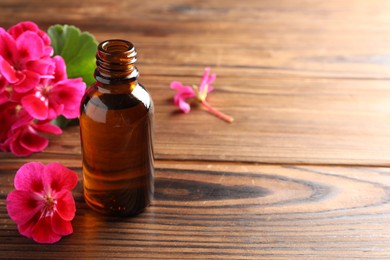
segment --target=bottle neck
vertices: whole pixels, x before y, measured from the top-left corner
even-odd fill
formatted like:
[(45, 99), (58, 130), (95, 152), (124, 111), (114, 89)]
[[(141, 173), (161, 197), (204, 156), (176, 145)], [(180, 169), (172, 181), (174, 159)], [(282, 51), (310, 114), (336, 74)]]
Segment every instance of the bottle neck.
[(115, 40), (108, 40), (104, 41), (99, 44), (96, 57), (96, 61), (97, 67), (95, 71), (95, 79), (99, 82), (105, 84), (124, 84), (137, 85), (137, 80), (139, 75), (138, 70), (135, 65), (137, 53), (132, 43), (124, 40)]

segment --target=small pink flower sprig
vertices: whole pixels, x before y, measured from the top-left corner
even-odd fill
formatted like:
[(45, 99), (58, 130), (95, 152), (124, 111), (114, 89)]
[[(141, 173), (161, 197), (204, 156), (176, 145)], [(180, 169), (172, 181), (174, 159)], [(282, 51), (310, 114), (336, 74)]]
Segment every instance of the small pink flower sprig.
[(35, 242), (52, 244), (58, 242), (62, 236), (70, 235), (73, 231), (71, 221), (75, 216), (76, 208), (74, 199), (71, 191), (76, 185), (78, 181), (78, 177), (76, 173), (70, 170), (61, 164), (57, 163), (50, 163), (46, 165), (38, 162), (30, 162), (23, 165), (17, 172), (14, 179), (15, 190), (9, 193), (6, 200), (8, 213), (11, 219), (16, 222), (20, 234), (33, 239)]
[(229, 123), (232, 123), (234, 119), (230, 116), (223, 113), (214, 108), (206, 101), (207, 95), (210, 92), (214, 89), (211, 85), (216, 79), (216, 74), (214, 73), (210, 74), (210, 69), (211, 68), (207, 67), (204, 73), (199, 87), (195, 85), (190, 86), (184, 85), (180, 82), (176, 81), (171, 82), (170, 87), (176, 91), (174, 98), (174, 104), (180, 107), (181, 110), (185, 113), (189, 113), (191, 108), (190, 107), (190, 103), (195, 102), (202, 104), (210, 113)]

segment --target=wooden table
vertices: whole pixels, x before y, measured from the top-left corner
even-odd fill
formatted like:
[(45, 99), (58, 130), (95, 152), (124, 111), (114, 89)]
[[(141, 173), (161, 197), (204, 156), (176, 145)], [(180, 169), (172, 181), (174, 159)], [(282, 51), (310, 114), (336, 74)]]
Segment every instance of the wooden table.
[[(197, 258), (202, 259), (390, 259), (390, 1), (342, 0), (316, 1), (292, 0), (215, 1), (161, 0), (156, 1), (64, 0), (48, 1), (2, 0), (0, 4), (1, 27), (7, 28), (21, 20), (32, 20), (45, 29), (55, 23), (75, 25), (94, 34), (99, 41), (111, 38), (128, 39), (136, 45), (139, 55), (140, 80), (151, 92), (156, 105), (155, 123), (156, 191), (153, 205), (139, 216), (124, 219), (101, 217), (87, 208), (82, 196), (81, 156), (78, 127), (69, 127), (61, 136), (51, 137), (50, 145), (45, 151), (26, 158), (17, 158), (9, 153), (0, 153), (0, 259), (110, 259), (114, 258), (175, 259)], [(74, 193), (77, 206), (77, 215), (73, 221), (74, 233), (54, 245), (41, 245), (19, 235), (15, 224), (9, 219), (5, 206), (6, 194), (13, 189), (12, 183), (15, 172), (22, 164), (30, 161), (60, 162), (78, 172), (80, 181)], [(218, 74), (214, 90), (209, 97), (209, 102), (222, 111), (235, 117), (235, 123), (228, 124), (212, 116), (201, 108), (195, 108), (187, 115), (180, 113), (172, 104), (173, 91), (169, 89), (170, 82), (174, 80), (197, 85), (206, 65)]]

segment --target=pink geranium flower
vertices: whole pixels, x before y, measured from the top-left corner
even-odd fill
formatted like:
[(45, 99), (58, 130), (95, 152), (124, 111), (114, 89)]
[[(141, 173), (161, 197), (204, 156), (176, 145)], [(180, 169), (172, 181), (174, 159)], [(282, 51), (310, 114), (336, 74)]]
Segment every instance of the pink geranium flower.
[(47, 138), (38, 133), (62, 134), (62, 130), (57, 126), (53, 125), (46, 121), (34, 121), (30, 115), (15, 102), (8, 102), (0, 106), (0, 151), (11, 151), (18, 156), (27, 156), (35, 152), (41, 151), (47, 147), (49, 142)]
[(76, 208), (74, 199), (71, 192), (78, 182), (78, 178), (77, 174), (59, 163), (50, 163), (45, 166), (41, 163), (37, 162), (31, 162), (22, 166), (17, 172), (14, 181), (15, 190), (9, 193), (7, 197), (7, 211), (12, 220), (17, 223), (19, 232), (23, 235), (39, 243), (54, 243), (59, 241), (61, 237), (71, 234), (73, 230), (71, 222), (75, 215)]
[(33, 121), (33, 119), (25, 110), (21, 109), (22, 110), (16, 112), (18, 116), (12, 123), (11, 127), (7, 132), (7, 138), (3, 144), (3, 149), (6, 150), (10, 149), (12, 153), (18, 156), (28, 156), (34, 152), (38, 152), (44, 150), (48, 146), (49, 140), (45, 137), (39, 134), (40, 133), (61, 134), (62, 130), (57, 126), (51, 124), (46, 121)]
[(60, 115), (63, 115), (69, 119), (75, 118), (79, 116), (79, 106), (87, 85), (80, 78), (74, 79), (69, 79), (67, 78), (65, 62), (61, 56), (56, 56), (52, 58), (54, 65), (52, 75), (52, 77), (43, 78), (31, 93), (27, 94), (21, 99), (21, 103), (28, 113), (33, 117), (40, 120), (50, 120), (55, 118)]
[(44, 149), (48, 146), (48, 139), (39, 133), (61, 134), (62, 130), (48, 122), (62, 114), (69, 119), (76, 118), (79, 114), (79, 105), (86, 88), (82, 78), (68, 79), (64, 60), (61, 56), (51, 57), (53, 49), (50, 45), (51, 41), (48, 35), (44, 32), (33, 22), (21, 22), (12, 27), (7, 31), (0, 27), (0, 151), (12, 151), (16, 156), (26, 156)]
[(26, 31), (30, 31), (36, 33), (42, 40), (45, 46), (45, 56), (50, 57), (53, 53), (53, 48), (49, 45), (51, 44), (51, 40), (49, 36), (43, 31), (39, 29), (38, 25), (30, 21), (24, 21), (15, 25), (8, 29), (8, 33), (15, 39), (16, 39)]
[(48, 67), (52, 66), (51, 60), (47, 54), (47, 47), (41, 37), (37, 32), (31, 31), (25, 31), (19, 35), (16, 39), (1, 27), (0, 29), (0, 74), (7, 80), (8, 84), (12, 85), (14, 91), (17, 92), (24, 93), (34, 88), (39, 82), (42, 72), (46, 71)]
[(210, 85), (216, 80), (216, 74), (214, 73), (210, 75), (210, 68), (207, 67), (204, 73), (199, 87), (195, 85), (190, 86), (188, 85), (184, 85), (180, 82), (176, 81), (171, 82), (170, 87), (176, 91), (174, 98), (174, 104), (180, 107), (181, 110), (185, 113), (190, 113), (190, 102), (196, 102), (201, 103), (209, 112), (230, 123), (233, 121), (233, 118), (217, 110), (210, 105), (206, 100), (207, 94), (213, 90), (213, 86)]

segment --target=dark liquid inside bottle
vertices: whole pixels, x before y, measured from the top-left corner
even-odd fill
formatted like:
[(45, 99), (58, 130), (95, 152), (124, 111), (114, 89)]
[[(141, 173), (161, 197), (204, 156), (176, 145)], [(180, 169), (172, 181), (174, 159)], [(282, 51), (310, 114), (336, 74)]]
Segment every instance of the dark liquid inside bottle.
[(153, 149), (152, 145), (153, 111), (153, 103), (148, 93), (140, 84), (124, 80), (109, 84), (97, 82), (89, 88), (82, 102), (80, 120), (80, 128), (83, 158), (84, 194), (87, 204), (93, 209), (104, 214), (119, 216), (128, 216), (138, 213), (150, 204), (153, 194)]

